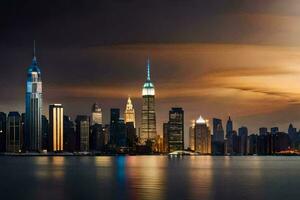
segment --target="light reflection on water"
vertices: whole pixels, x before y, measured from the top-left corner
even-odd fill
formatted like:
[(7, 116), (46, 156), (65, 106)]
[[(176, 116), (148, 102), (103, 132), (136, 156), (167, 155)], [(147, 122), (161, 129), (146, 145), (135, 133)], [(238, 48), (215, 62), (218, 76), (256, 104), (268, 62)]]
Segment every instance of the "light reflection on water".
[[(10, 199), (85, 199), (153, 199), (157, 200), (166, 199), (284, 199), (298, 199), (300, 193), (298, 188), (300, 181), (300, 157), (217, 157), (205, 156), (173, 158), (162, 156), (119, 156), (115, 157), (0, 157), (0, 193)], [(14, 187), (18, 182), (23, 187)]]

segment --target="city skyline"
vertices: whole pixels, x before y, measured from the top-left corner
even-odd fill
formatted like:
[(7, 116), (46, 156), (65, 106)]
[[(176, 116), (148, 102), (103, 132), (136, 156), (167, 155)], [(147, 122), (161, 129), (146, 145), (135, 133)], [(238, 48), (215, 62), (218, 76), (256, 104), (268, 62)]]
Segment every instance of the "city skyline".
[[(266, 126), (264, 124), (256, 129), (250, 126), (249, 128), (247, 125), (236, 125), (236, 121), (233, 125), (234, 129), (238, 130), (238, 129), (242, 127), (246, 127), (253, 131), (248, 133), (253, 134), (258, 134), (260, 130), (259, 129)], [(109, 124), (109, 118), (110, 118), (109, 114), (102, 119), (102, 107), (99, 106), (98, 103), (96, 103), (88, 105), (93, 107), (94, 110), (96, 105), (97, 106), (101, 113), (101, 121), (103, 120), (102, 124)], [(73, 115), (71, 115), (72, 119), (76, 121), (76, 117), (83, 115), (93, 118), (93, 110), (91, 111), (81, 113), (77, 113)], [(36, 50), (35, 46), (35, 42), (34, 40), (33, 56), (33, 60), (32, 61), (33, 63), (28, 69), (30, 73), (32, 66), (37, 65)], [(150, 82), (150, 60), (149, 56), (148, 56), (146, 64), (147, 68), (147, 77), (145, 85), (149, 80)], [(163, 120), (162, 122), (158, 121), (160, 122), (155, 122), (155, 124), (158, 124), (157, 128), (157, 134), (161, 136), (163, 136), (163, 125), (162, 127), (159, 125), (163, 124)], [(187, 122), (184, 123), (184, 131), (188, 130), (189, 131), (190, 126), (195, 122), (193, 121), (197, 118), (193, 118)], [(189, 142), (190, 138), (189, 134), (184, 134), (184, 144), (185, 148), (190, 147), (187, 145), (191, 142)], [(212, 120), (208, 120), (210, 121), (209, 126), (213, 126), (213, 119), (214, 121), (216, 116), (211, 116), (213, 117), (205, 117)], [(133, 106), (135, 102), (133, 104), (130, 97), (126, 100), (125, 108), (128, 106), (128, 101), (130, 101), (131, 106)], [(141, 118), (137, 117), (137, 122), (139, 123), (137, 127), (141, 129)], [(287, 132), (289, 127), (280, 127), (280, 132), (281, 131), (283, 131)], [(137, 102), (138, 101), (143, 98), (143, 94), (142, 93), (140, 97), (136, 97)], [(120, 112), (126, 112), (126, 108), (125, 109), (121, 107), (119, 108)], [(47, 112), (43, 112), (42, 114), (49, 118), (49, 113)], [(272, 125), (266, 128), (270, 129), (273, 127), (278, 127), (280, 126)], [(137, 113), (141, 112), (142, 108), (139, 108)], [(225, 120), (221, 119), (223, 124), (225, 125)], [(287, 122), (287, 126), (290, 126), (291, 122)], [(16, 112), (24, 113), (22, 111), (16, 110)], [(153, 93), (156, 97), (156, 94), (153, 89)], [(38, 68), (39, 73), (42, 73), (39, 71), (43, 71)], [(214, 136), (213, 131), (211, 132), (212, 136)], [(67, 112), (65, 115), (70, 116)], [(226, 116), (229, 117), (233, 117), (230, 115)], [(48, 106), (50, 105), (44, 105), (44, 107)], [(7, 111), (10, 112), (15, 112), (13, 111)], [(152, 96), (152, 92), (150, 91), (150, 92)], [(149, 90), (146, 91), (149, 93)], [(225, 134), (224, 137), (222, 138), (225, 138)], [(100, 105), (102, 105), (101, 102)], [(156, 108), (155, 111), (156, 113)]]
[[(138, 2), (122, 3), (115, 1), (105, 4), (94, 2), (90, 4), (76, 3), (71, 7), (63, 2), (55, 4), (47, 3), (43, 4), (32, 1), (26, 2), (27, 10), (23, 10), (22, 6), (16, 8), (11, 4), (1, 2), (3, 29), (0, 39), (1, 43), (0, 48), (1, 55), (0, 64), (5, 75), (0, 81), (0, 90), (4, 94), (0, 100), (0, 110), (7, 112), (16, 110), (22, 113), (25, 109), (23, 101), (24, 88), (20, 87), (25, 81), (24, 71), (30, 61), (32, 45), (32, 40), (37, 39), (37, 52), (43, 75), (43, 92), (44, 111), (48, 110), (47, 105), (59, 102), (65, 106), (65, 113), (75, 118), (77, 114), (89, 114), (91, 103), (98, 102), (103, 111), (104, 122), (109, 123), (109, 108), (117, 107), (123, 111), (126, 99), (130, 95), (136, 110), (137, 124), (140, 124), (141, 111), (140, 86), (144, 81), (144, 67), (147, 56), (151, 58), (153, 79), (156, 89), (157, 131), (162, 135), (162, 123), (168, 119), (168, 109), (179, 106), (185, 109), (185, 127), (189, 127), (191, 121), (200, 115), (210, 119), (216, 117), (225, 121), (230, 114), (235, 122), (235, 129), (241, 126), (248, 126), (250, 133), (257, 132), (258, 128), (265, 126), (269, 127), (276, 126), (285, 131), (291, 122), (296, 127), (300, 127), (299, 84), (298, 80), (300, 59), (298, 17), (299, 4), (296, 0), (264, 2), (251, 1), (194, 1), (190, 3), (181, 2), (167, 3), (150, 3), (145, 6)], [(12, 16), (12, 9), (18, 10), (19, 16)], [(39, 14), (39, 19), (29, 13)], [(84, 7), (80, 15), (76, 12)], [(109, 21), (116, 26), (111, 27)], [(151, 15), (155, 10), (156, 16)], [(189, 129), (185, 128), (185, 134)]]

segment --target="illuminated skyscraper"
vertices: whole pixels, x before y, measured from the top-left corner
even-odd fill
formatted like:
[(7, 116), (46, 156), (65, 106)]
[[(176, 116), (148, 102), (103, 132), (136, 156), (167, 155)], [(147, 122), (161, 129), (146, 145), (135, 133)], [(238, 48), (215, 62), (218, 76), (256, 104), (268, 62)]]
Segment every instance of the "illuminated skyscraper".
[(7, 123), (7, 139), (6, 143), (7, 145), (7, 149), (6, 147), (7, 152), (20, 152), (22, 149), (22, 140), (23, 136), (22, 135), (21, 116), (18, 112), (11, 112), (8, 114)]
[(203, 154), (211, 154), (211, 136), (210, 131), (207, 120), (204, 120), (200, 115), (199, 119), (196, 120), (194, 131), (195, 131), (195, 151), (200, 153)]
[(63, 119), (63, 108), (61, 104), (54, 104), (49, 106), (49, 122), (50, 127), (49, 136), (49, 150), (52, 151), (63, 151), (63, 143), (64, 145), (63, 138), (64, 133), (63, 124), (64, 124)]
[(94, 105), (93, 103), (92, 109), (91, 124), (92, 126), (96, 124), (102, 124), (102, 111), (98, 104), (96, 102)]
[(42, 147), (42, 85), (41, 72), (38, 66), (37, 60), (35, 54), (35, 44), (34, 46), (33, 57), (31, 66), (28, 68), (27, 75), (26, 98), (26, 114), (25, 127), (26, 129), (25, 134), (26, 150), (33, 151), (41, 151)]
[(155, 91), (153, 83), (151, 82), (150, 75), (150, 62), (148, 58), (147, 67), (147, 77), (146, 81), (143, 86), (142, 93), (143, 102), (142, 103), (142, 119), (140, 135), (140, 143), (144, 145), (147, 140), (150, 140), (154, 142), (157, 134), (156, 129), (156, 123), (155, 102)]
[(133, 122), (134, 128), (135, 126), (135, 111), (133, 107), (132, 100), (131, 102), (130, 96), (127, 101), (126, 108), (124, 114), (125, 123), (132, 122)]

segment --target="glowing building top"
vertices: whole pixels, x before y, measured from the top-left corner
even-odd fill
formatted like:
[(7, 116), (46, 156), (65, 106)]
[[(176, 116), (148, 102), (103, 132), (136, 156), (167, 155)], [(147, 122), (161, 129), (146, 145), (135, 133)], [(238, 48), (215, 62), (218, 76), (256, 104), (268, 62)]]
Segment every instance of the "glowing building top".
[(149, 95), (153, 96), (155, 95), (155, 91), (153, 83), (151, 82), (150, 75), (150, 61), (148, 57), (147, 64), (147, 79), (143, 86), (142, 95), (145, 96)]
[(124, 114), (125, 123), (132, 122), (133, 122), (134, 128), (135, 126), (135, 110), (134, 110), (132, 102), (130, 97), (128, 97), (128, 98), (125, 111)]
[(206, 122), (202, 117), (201, 115), (196, 121), (196, 124), (205, 124)]

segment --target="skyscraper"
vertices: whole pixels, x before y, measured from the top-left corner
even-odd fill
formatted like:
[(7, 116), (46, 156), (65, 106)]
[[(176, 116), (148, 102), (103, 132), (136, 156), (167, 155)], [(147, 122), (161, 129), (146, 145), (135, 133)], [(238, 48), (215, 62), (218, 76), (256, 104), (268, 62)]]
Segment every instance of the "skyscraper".
[(262, 128), (259, 128), (259, 135), (267, 135), (268, 133), (268, 128), (264, 127), (260, 127)]
[(194, 121), (193, 119), (192, 124), (189, 128), (189, 148), (193, 151), (195, 151), (195, 119)]
[(96, 124), (101, 124), (102, 126), (102, 111), (98, 104), (96, 102), (94, 105), (93, 103), (92, 109), (91, 124), (92, 126)]
[(226, 128), (226, 138), (231, 138), (232, 136), (233, 127), (233, 123), (230, 116), (229, 117), (227, 121)]
[(240, 127), (238, 130), (238, 134), (240, 138), (240, 147), (241, 155), (246, 155), (247, 153), (248, 146), (247, 143), (248, 135), (248, 131), (247, 127)]
[(200, 153), (203, 154), (211, 154), (211, 136), (210, 131), (207, 120), (205, 120), (200, 116), (196, 121), (194, 130), (195, 132), (195, 151)]
[(70, 152), (74, 152), (76, 148), (76, 138), (74, 126), (74, 123), (69, 116), (64, 116), (64, 126), (63, 124), (64, 132), (64, 151)]
[(26, 98), (26, 118), (25, 122), (26, 134), (25, 138), (26, 146), (26, 150), (33, 151), (41, 151), (42, 145), (42, 85), (41, 72), (38, 65), (35, 53), (35, 44), (34, 46), (32, 64), (28, 69), (27, 74)]
[(169, 124), (167, 123), (163, 123), (163, 146), (164, 152), (169, 152), (168, 137), (168, 130)]
[(213, 118), (213, 154), (218, 155), (223, 155), (224, 153), (224, 132), (222, 124), (222, 120), (220, 119)]
[(45, 117), (47, 116), (42, 115), (42, 149), (45, 150), (43, 149), (48, 149), (49, 145), (48, 142), (49, 144), (49, 122), (47, 118)]
[(142, 93), (143, 102), (142, 103), (142, 119), (140, 134), (140, 143), (144, 145), (147, 140), (155, 141), (156, 135), (157, 134), (156, 129), (156, 123), (155, 102), (155, 91), (153, 83), (151, 82), (150, 75), (150, 61), (148, 57), (147, 66), (147, 77), (146, 81), (143, 86)]
[(221, 119), (213, 118), (213, 140), (216, 141), (220, 142), (224, 142), (224, 132), (222, 124), (222, 120)]
[(60, 104), (54, 104), (49, 106), (49, 125), (50, 129), (49, 134), (49, 150), (52, 151), (56, 152), (57, 151), (62, 151), (64, 150), (63, 145), (64, 143), (63, 138), (64, 133), (63, 124), (64, 126), (63, 117), (63, 106)]
[(6, 150), (6, 133), (7, 135), (6, 122), (7, 118), (6, 113), (0, 112), (0, 152), (5, 152)]
[(117, 144), (117, 140), (118, 128), (120, 116), (120, 109), (116, 108), (111, 108), (110, 113), (110, 143), (113, 147), (114, 146)]
[(7, 141), (6, 139), (7, 149), (6, 147), (7, 152), (21, 152), (22, 148), (22, 134), (21, 119), (21, 115), (17, 112), (11, 112), (8, 114), (7, 123)]
[(133, 106), (130, 96), (127, 101), (126, 108), (124, 114), (125, 123), (132, 122), (133, 122), (134, 128), (135, 126), (135, 111), (133, 107)]
[(169, 150), (171, 152), (179, 150), (184, 150), (184, 112), (182, 108), (172, 108), (169, 112), (168, 140)]
[(76, 119), (76, 150), (79, 151), (85, 152), (89, 151), (89, 131), (90, 127), (89, 122), (89, 117), (85, 115), (78, 115)]
[(233, 132), (233, 123), (230, 116), (229, 117), (226, 124), (226, 139), (225, 152), (228, 154), (232, 154), (233, 150), (233, 136), (232, 138)]

